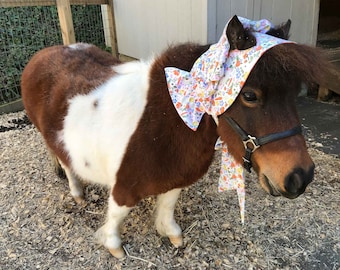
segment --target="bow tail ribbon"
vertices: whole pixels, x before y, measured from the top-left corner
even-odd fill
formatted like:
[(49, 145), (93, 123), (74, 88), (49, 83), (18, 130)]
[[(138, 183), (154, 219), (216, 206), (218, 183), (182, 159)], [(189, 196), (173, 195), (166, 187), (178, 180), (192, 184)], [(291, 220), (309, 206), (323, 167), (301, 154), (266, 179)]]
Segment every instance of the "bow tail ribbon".
[(228, 151), (226, 144), (219, 140), (216, 144), (216, 150), (220, 147), (222, 148), (222, 154), (221, 158), (222, 158), (220, 175), (219, 182), (218, 191), (221, 192), (228, 190), (236, 190), (237, 192), (240, 211), (240, 215), (242, 224), (244, 224), (245, 210), (245, 190), (244, 171), (242, 165), (239, 164)]

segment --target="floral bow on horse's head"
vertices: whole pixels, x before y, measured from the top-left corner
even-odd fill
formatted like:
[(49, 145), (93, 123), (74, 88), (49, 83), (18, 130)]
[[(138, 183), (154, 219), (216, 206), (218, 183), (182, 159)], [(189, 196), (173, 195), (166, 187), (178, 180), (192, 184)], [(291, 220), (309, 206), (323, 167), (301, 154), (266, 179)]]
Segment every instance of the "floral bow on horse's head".
[(227, 24), (218, 43), (211, 45), (209, 49), (196, 60), (190, 72), (179, 69), (175, 67), (166, 67), (165, 71), (169, 92), (177, 111), (187, 126), (196, 131), (204, 112), (213, 116), (217, 116), (225, 112), (237, 97), (247, 78), (257, 61), (265, 51), (276, 45), (283, 43), (288, 41), (264, 34), (272, 28), (272, 24), (267, 20), (253, 21), (240, 17), (234, 16)]
[[(232, 104), (240, 92), (254, 66), (263, 53), (272, 47), (288, 41), (265, 34), (272, 29), (272, 24), (267, 20), (253, 21), (240, 17), (234, 16), (227, 24), (218, 43), (211, 45), (209, 49), (197, 59), (190, 71), (181, 70), (175, 67), (166, 67), (165, 71), (168, 88), (173, 103), (179, 115), (188, 127), (193, 130), (197, 130), (204, 113), (211, 114), (217, 123), (217, 116), (224, 113)], [(243, 223), (244, 195), (243, 167), (237, 163), (227, 150), (227, 146), (219, 140), (217, 146), (221, 147), (223, 151), (221, 172), (219, 190), (222, 191), (228, 189), (237, 189), (239, 197), (241, 210), (241, 217)]]

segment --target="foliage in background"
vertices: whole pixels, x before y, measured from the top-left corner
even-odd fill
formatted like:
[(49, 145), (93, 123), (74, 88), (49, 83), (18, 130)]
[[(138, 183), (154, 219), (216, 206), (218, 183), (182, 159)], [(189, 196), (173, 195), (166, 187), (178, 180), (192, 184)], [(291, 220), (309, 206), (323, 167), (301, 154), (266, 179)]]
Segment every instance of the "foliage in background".
[(79, 42), (85, 42), (89, 43), (94, 44), (103, 49), (105, 49), (105, 40), (102, 19), (101, 7), (99, 5), (95, 6), (82, 6), (78, 5), (76, 6), (72, 6), (73, 21), (75, 33), (76, 41)]
[[(58, 44), (62, 44), (62, 39), (56, 6), (40, 7), (30, 7), (0, 8), (0, 105), (14, 101), (20, 98), (20, 77), (23, 69), (33, 54), (42, 48)], [(105, 48), (105, 41), (102, 22), (100, 6), (72, 6), (72, 12), (76, 37), (77, 41), (92, 43), (102, 48)]]

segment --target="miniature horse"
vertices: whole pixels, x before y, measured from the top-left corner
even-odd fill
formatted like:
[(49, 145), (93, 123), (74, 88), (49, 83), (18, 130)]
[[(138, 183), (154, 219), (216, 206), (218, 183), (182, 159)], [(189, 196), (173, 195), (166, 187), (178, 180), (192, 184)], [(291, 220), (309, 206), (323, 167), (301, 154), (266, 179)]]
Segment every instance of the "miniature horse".
[[(168, 92), (164, 71), (165, 67), (173, 66), (189, 72), (195, 61), (210, 47), (188, 43), (172, 47), (150, 62), (136, 62), (123, 63), (92, 45), (80, 44), (47, 48), (37, 53), (26, 66), (22, 76), (22, 97), (28, 116), (41, 133), (50, 151), (64, 169), (69, 182), (71, 194), (78, 203), (83, 202), (84, 194), (78, 178), (108, 186), (110, 190), (107, 221), (96, 233), (99, 240), (117, 258), (124, 257), (119, 230), (119, 226), (132, 207), (147, 196), (157, 195), (156, 228), (161, 235), (167, 236), (176, 247), (182, 245), (181, 229), (174, 219), (174, 208), (182, 188), (192, 184), (204, 175), (213, 160), (215, 143), (219, 135), (227, 144), (230, 152), (240, 164), (245, 151), (241, 136), (224, 118), (230, 117), (249, 134), (260, 136), (287, 131), (301, 124), (296, 110), (295, 101), (302, 82), (310, 84), (321, 80), (327, 65), (316, 49), (291, 43), (278, 45), (264, 53), (253, 69), (240, 93), (230, 108), (215, 121), (212, 116), (205, 114), (197, 130), (193, 131), (187, 127), (177, 113)], [(259, 177), (260, 185), (270, 194), (294, 198), (303, 193), (313, 177), (314, 165), (307, 151), (303, 136), (298, 133), (266, 144), (255, 151), (251, 158), (252, 164)], [(231, 28), (226, 31), (246, 33), (242, 26), (235, 24), (238, 29)], [(231, 40), (235, 45), (238, 40)]]

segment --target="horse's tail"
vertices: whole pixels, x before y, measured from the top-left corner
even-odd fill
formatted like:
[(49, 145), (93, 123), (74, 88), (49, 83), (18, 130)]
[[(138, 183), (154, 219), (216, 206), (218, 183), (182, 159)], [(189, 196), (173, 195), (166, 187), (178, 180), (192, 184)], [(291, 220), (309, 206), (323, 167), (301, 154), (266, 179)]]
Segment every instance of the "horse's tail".
[(53, 167), (54, 171), (59, 178), (66, 179), (66, 175), (64, 170), (61, 165), (57, 157), (53, 151), (49, 148), (48, 147), (48, 151), (50, 155), (51, 160), (51, 164)]

